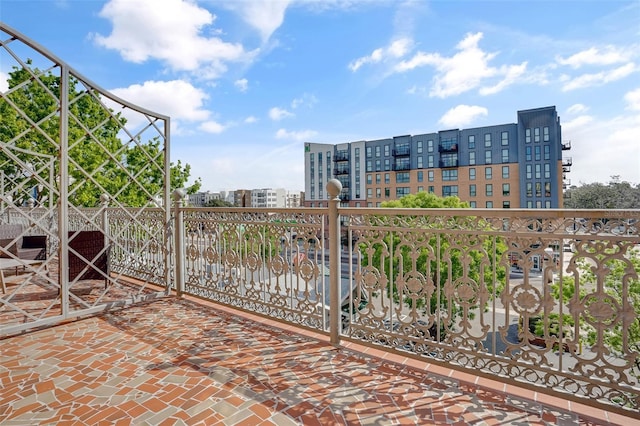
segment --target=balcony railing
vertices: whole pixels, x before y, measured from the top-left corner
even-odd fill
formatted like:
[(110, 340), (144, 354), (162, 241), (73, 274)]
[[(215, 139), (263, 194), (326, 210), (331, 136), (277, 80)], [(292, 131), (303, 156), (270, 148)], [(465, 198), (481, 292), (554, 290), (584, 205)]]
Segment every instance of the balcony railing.
[(410, 156), (410, 146), (406, 145), (401, 145), (392, 150), (392, 155), (397, 157), (400, 156)]
[[(168, 280), (174, 290), (327, 333), (338, 339), (353, 339), (388, 350), (443, 363), (474, 374), (486, 374), (505, 381), (527, 383), (564, 398), (589, 399), (593, 403), (637, 410), (639, 401), (640, 313), (637, 299), (640, 270), (638, 211), (631, 211), (388, 209), (341, 208), (333, 216), (330, 209), (175, 208), (170, 228), (166, 229), (162, 211), (136, 212), (136, 227), (131, 227), (131, 213), (115, 209), (100, 209), (69, 217), (70, 229), (81, 228), (85, 216), (103, 216), (113, 242), (110, 254), (111, 275), (162, 285)], [(56, 224), (56, 219), (33, 216), (34, 220)], [(7, 218), (17, 222), (28, 217), (21, 213)], [(168, 246), (155, 236), (172, 235)]]
[(334, 156), (333, 159), (334, 163), (335, 162), (349, 161), (349, 152), (347, 151), (337, 151)]

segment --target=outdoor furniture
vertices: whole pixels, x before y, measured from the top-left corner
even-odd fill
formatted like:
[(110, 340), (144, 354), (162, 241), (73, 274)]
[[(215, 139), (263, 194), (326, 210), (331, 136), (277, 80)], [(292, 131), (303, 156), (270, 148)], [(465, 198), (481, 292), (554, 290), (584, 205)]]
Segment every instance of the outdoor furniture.
[(28, 265), (33, 266), (37, 266), (43, 263), (45, 260), (37, 260), (19, 259), (21, 260), (5, 258), (0, 258), (0, 286), (1, 284), (3, 294), (6, 294), (6, 284), (4, 270), (14, 268), (16, 268), (16, 276), (18, 268), (23, 267), (23, 268)]
[(36, 266), (41, 264), (47, 259), (47, 237), (44, 235), (23, 235), (24, 230), (24, 226), (19, 224), (0, 224), (0, 283), (3, 294), (6, 294), (6, 284), (4, 270), (15, 268), (16, 276), (20, 268), (24, 269), (27, 265)]
[(108, 250), (105, 250), (105, 235), (100, 231), (69, 231), (69, 250), (68, 267), (69, 281), (78, 280), (100, 279), (105, 280), (105, 288), (107, 284), (107, 279), (109, 272), (109, 255)]

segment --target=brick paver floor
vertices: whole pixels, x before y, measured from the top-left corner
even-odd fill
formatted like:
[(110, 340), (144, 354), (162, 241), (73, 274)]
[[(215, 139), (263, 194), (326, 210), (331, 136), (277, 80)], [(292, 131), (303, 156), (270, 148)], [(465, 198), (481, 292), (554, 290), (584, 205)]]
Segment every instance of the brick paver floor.
[(187, 299), (170, 297), (0, 340), (0, 425), (74, 424), (81, 425), (358, 425), (441, 424), (470, 425), (589, 425), (612, 424), (630, 425), (639, 420), (562, 401), (555, 405), (540, 402), (537, 393), (497, 384), (469, 375), (453, 374), (448, 370), (349, 343), (337, 348), (327, 342), (326, 337), (218, 306)]

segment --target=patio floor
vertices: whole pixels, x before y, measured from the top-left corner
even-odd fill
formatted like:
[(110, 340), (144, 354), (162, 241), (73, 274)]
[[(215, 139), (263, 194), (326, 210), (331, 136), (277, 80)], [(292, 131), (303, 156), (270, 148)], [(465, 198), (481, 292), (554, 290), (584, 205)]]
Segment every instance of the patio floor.
[(325, 336), (190, 298), (169, 297), (96, 316), (0, 340), (0, 425), (66, 424), (167, 425), (385, 425), (411, 424), (502, 425), (576, 425), (639, 424), (639, 420), (493, 381), (347, 342), (339, 349), (331, 345)]

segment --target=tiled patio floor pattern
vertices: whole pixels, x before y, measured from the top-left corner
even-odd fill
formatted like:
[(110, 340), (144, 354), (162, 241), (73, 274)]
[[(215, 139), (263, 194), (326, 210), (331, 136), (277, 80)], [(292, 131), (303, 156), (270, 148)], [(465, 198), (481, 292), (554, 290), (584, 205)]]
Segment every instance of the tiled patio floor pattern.
[[(277, 327), (270, 321), (257, 322), (249, 316), (191, 300), (170, 297), (89, 318), (0, 340), (0, 425), (68, 424), (89, 425), (111, 424), (120, 425), (370, 425), (428, 424), (489, 425), (618, 424), (585, 416), (524, 399), (512, 398), (506, 393), (463, 382), (349, 348), (334, 348), (323, 336), (298, 332), (292, 327)], [(636, 420), (619, 416), (625, 426)]]

